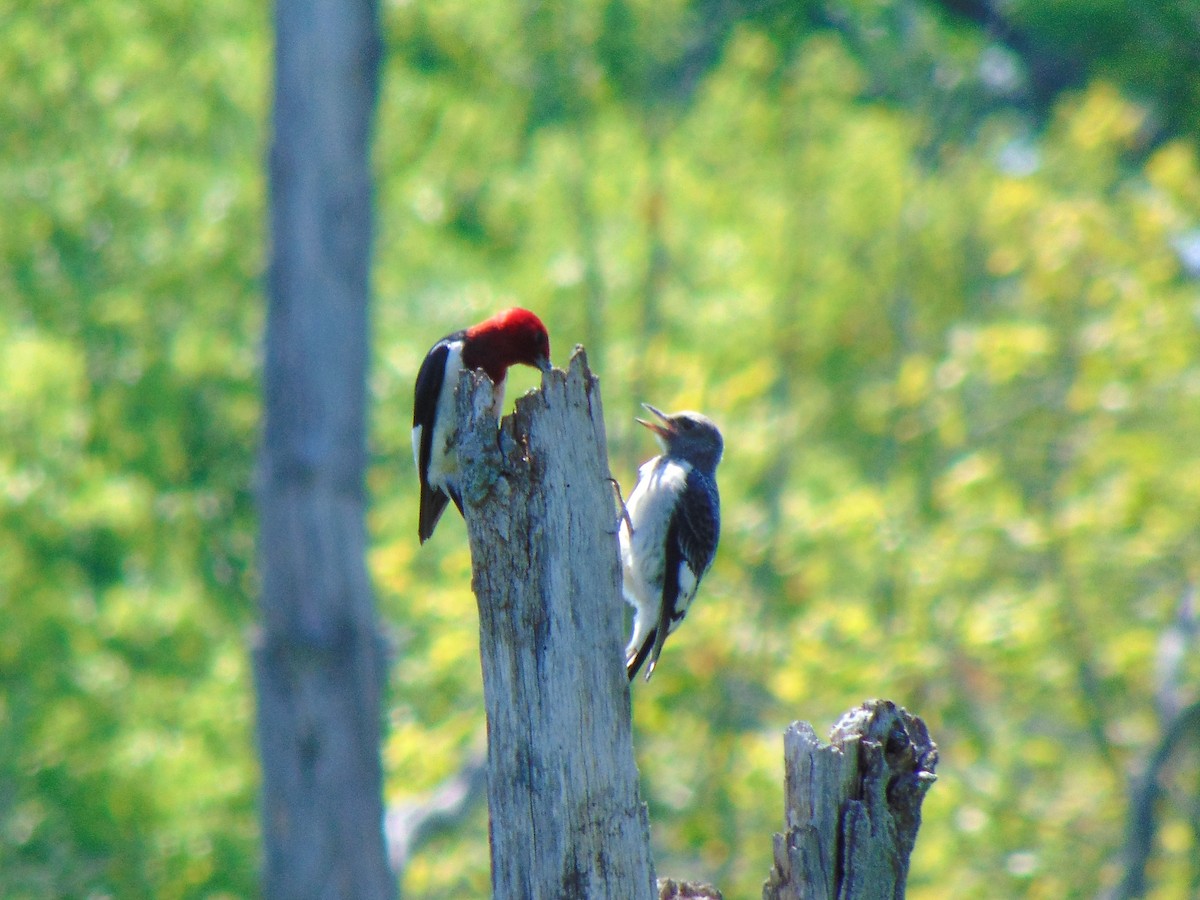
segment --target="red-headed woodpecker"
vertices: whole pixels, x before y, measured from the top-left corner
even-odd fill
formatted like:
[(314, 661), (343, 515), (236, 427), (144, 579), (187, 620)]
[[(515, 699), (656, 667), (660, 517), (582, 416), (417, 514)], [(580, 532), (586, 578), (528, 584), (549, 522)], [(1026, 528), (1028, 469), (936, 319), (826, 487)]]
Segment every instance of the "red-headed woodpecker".
[(493, 413), (498, 420), (502, 412), (507, 370), (513, 364), (525, 364), (545, 371), (550, 368), (549, 338), (546, 328), (534, 313), (520, 308), (510, 308), (466, 329), (447, 335), (431, 348), (420, 367), (415, 386), (412, 440), (414, 457), (420, 480), (419, 538), (423, 544), (432, 534), (449, 500), (453, 500), (461, 514), (463, 505), (457, 488), (457, 461), (455, 449), (456, 391), (462, 370), (483, 369), (494, 384)]
[(638, 482), (626, 505), (627, 513), (619, 531), (624, 597), (635, 609), (632, 635), (626, 649), (627, 676), (631, 682), (648, 657), (646, 681), (653, 673), (667, 635), (682, 621), (702, 579), (714, 559), (720, 532), (720, 507), (715, 471), (723, 452), (723, 437), (713, 422), (701, 414), (687, 411), (668, 415), (647, 404), (643, 405), (662, 422), (637, 421), (654, 431), (665, 452), (639, 467)]

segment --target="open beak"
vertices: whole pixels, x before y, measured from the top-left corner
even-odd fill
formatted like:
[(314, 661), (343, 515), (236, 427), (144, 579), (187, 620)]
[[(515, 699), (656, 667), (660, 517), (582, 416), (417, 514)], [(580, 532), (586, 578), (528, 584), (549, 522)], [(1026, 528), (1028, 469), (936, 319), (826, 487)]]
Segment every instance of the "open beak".
[(650, 412), (659, 418), (665, 424), (660, 424), (640, 418), (634, 420), (653, 431), (663, 440), (667, 440), (673, 435), (675, 430), (668, 416), (658, 409), (647, 403), (641, 404)]

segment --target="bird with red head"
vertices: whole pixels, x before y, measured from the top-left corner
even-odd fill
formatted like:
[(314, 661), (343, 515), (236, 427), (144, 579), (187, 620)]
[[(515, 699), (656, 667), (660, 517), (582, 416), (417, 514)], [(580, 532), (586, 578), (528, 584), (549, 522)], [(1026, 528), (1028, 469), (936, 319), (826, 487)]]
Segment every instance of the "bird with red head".
[(419, 370), (415, 386), (412, 440), (414, 457), (420, 481), (419, 538), (422, 544), (431, 536), (448, 502), (452, 499), (461, 514), (462, 502), (457, 486), (458, 465), (455, 450), (456, 390), (460, 373), (465, 370), (483, 370), (494, 384), (492, 412), (498, 420), (502, 412), (508, 368), (513, 365), (527, 365), (547, 372), (550, 367), (550, 349), (548, 332), (538, 316), (526, 309), (513, 308), (504, 310), (477, 324), (445, 336), (429, 350)]

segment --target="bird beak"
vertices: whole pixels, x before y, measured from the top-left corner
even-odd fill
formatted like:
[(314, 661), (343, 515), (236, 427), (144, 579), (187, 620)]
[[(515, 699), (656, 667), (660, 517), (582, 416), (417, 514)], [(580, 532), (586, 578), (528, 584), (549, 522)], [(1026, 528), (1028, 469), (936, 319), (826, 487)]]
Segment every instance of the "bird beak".
[(543, 372), (549, 372), (552, 367), (551, 363), (548, 357), (540, 356), (535, 361), (536, 368)]
[(675, 433), (675, 429), (669, 417), (664, 413), (651, 405), (646, 403), (641, 404), (650, 412), (663, 421), (663, 425), (639, 418), (634, 420), (653, 431), (661, 438), (665, 440)]

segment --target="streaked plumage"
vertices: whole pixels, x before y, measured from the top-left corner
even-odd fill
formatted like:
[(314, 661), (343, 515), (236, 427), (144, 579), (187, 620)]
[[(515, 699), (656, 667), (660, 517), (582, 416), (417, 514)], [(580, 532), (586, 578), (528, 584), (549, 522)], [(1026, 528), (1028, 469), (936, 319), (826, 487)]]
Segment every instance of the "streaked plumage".
[(715, 472), (723, 451), (723, 438), (711, 419), (693, 411), (667, 415), (646, 404), (663, 424), (637, 420), (655, 432), (665, 452), (641, 465), (636, 486), (627, 503), (628, 521), (622, 521), (619, 533), (625, 599), (635, 608), (632, 636), (626, 649), (627, 674), (631, 681), (648, 658), (646, 680), (652, 675), (666, 638), (683, 619), (715, 555), (720, 533), (720, 507)]
[(539, 318), (528, 310), (513, 308), (505, 310), (478, 324), (445, 336), (431, 348), (420, 367), (415, 385), (412, 439), (414, 458), (420, 480), (419, 538), (423, 544), (432, 534), (450, 499), (462, 513), (462, 503), (457, 488), (457, 459), (454, 451), (457, 384), (462, 370), (484, 369), (494, 384), (493, 413), (498, 420), (501, 416), (508, 367), (515, 364), (531, 365), (544, 371), (550, 368), (548, 333)]

